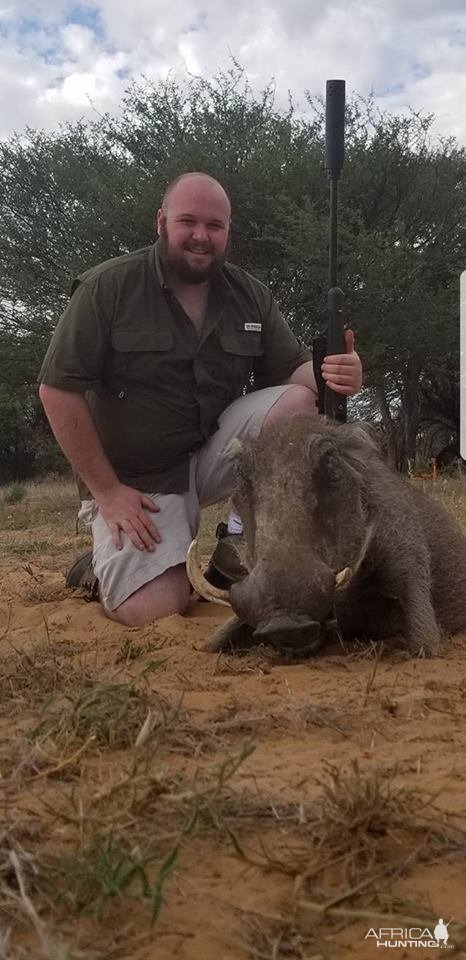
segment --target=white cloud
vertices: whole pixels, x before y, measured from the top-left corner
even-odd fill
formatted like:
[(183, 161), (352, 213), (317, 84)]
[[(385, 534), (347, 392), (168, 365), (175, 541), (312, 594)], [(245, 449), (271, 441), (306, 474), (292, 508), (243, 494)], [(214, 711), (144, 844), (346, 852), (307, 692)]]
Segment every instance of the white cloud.
[(92, 30), (79, 24), (69, 24), (62, 28), (60, 32), (64, 49), (72, 56), (76, 58), (82, 58), (87, 56), (94, 46), (95, 35)]
[(466, 93), (466, 8), (462, 0), (406, 0), (335, 0), (326, 4), (313, 0), (237, 0), (216, 0), (215, 4), (203, 5), (200, 0), (179, 0), (171, 5), (159, 0), (88, 0), (80, 6), (63, 0), (17, 0), (0, 8), (0, 95), (3, 107), (0, 125), (0, 137), (22, 129), (25, 124), (53, 128), (58, 122), (93, 113), (90, 99), (98, 110), (115, 110), (131, 76), (165, 77), (170, 70), (182, 76), (183, 71), (210, 76), (231, 65), (231, 55), (243, 65), (255, 87), (263, 88), (274, 76), (279, 97), (284, 103), (289, 89), (297, 105), (304, 100), (304, 90), (323, 94), (327, 77), (346, 77), (348, 90), (366, 95), (373, 89), (380, 105), (401, 112), (409, 107), (437, 114), (436, 132), (454, 135), (466, 145), (466, 118), (463, 107)]
[(113, 56), (101, 55), (93, 59), (90, 70), (73, 71), (70, 66), (70, 72), (66, 74), (60, 82), (53, 86), (49, 86), (40, 97), (40, 102), (49, 104), (53, 107), (58, 107), (61, 115), (65, 118), (67, 114), (67, 106), (72, 114), (75, 107), (80, 108), (79, 113), (88, 112), (91, 103), (103, 108), (113, 105), (119, 94), (119, 83), (116, 77), (116, 71), (123, 68), (125, 64), (125, 54), (117, 54)]

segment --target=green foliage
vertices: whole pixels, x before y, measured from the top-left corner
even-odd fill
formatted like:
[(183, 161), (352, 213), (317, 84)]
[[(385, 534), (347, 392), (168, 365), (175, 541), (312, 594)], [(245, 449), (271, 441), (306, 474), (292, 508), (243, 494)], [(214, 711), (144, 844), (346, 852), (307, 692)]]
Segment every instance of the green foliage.
[(26, 490), (24, 486), (18, 483), (14, 483), (5, 491), (4, 496), (4, 502), (7, 504), (15, 504), (21, 502), (25, 498), (26, 494)]
[(152, 850), (144, 854), (136, 847), (127, 842), (123, 837), (110, 835), (96, 838), (90, 847), (76, 856), (64, 857), (61, 862), (54, 865), (54, 869), (66, 892), (64, 899), (68, 907), (78, 912), (92, 913), (101, 921), (106, 905), (115, 898), (121, 900), (142, 898), (149, 908), (152, 925), (157, 921), (163, 902), (163, 890), (176, 864), (180, 847), (176, 844), (160, 865), (153, 881), (150, 872), (161, 858), (159, 852), (148, 839), (148, 845)]
[[(0, 349), (3, 359), (0, 386), (0, 453), (6, 480), (47, 470), (43, 450), (47, 429), (36, 398), (35, 381), (52, 329), (66, 304), (72, 278), (90, 265), (153, 242), (155, 213), (168, 182), (183, 171), (201, 169), (220, 179), (231, 196), (233, 212), (231, 258), (270, 285), (294, 331), (307, 342), (326, 321), (328, 190), (323, 164), (325, 113), (323, 102), (309, 98), (298, 116), (291, 102), (286, 110), (276, 107), (272, 83), (260, 94), (252, 93), (242, 69), (236, 64), (210, 81), (191, 77), (185, 83), (140, 81), (129, 88), (118, 116), (64, 126), (52, 133), (29, 130), (0, 145), (0, 213), (4, 227), (0, 239)], [(466, 228), (465, 153), (453, 140), (433, 141), (431, 134), (433, 118), (414, 113), (401, 117), (377, 112), (372, 99), (352, 98), (347, 107), (346, 158), (340, 189), (340, 281), (365, 367), (366, 404), (372, 405), (375, 417), (382, 420), (388, 437), (399, 431), (401, 462), (411, 455), (421, 425), (421, 383), (441, 358), (449, 356), (458, 367), (458, 277), (463, 265)]]

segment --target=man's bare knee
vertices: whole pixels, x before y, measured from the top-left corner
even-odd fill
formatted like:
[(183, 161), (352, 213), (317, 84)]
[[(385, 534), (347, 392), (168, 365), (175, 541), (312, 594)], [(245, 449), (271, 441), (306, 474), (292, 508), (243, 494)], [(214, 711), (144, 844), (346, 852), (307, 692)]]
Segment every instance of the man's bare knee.
[(114, 610), (109, 610), (104, 604), (104, 611), (109, 618), (127, 626), (142, 627), (154, 620), (163, 618), (178, 613), (183, 613), (188, 606), (191, 594), (191, 589), (184, 564), (168, 569), (165, 573), (144, 585), (132, 594)]
[(264, 420), (264, 425), (281, 420), (285, 420), (294, 415), (306, 413), (308, 414), (317, 415), (316, 401), (314, 392), (306, 386), (299, 384), (293, 384), (278, 398), (269, 410)]

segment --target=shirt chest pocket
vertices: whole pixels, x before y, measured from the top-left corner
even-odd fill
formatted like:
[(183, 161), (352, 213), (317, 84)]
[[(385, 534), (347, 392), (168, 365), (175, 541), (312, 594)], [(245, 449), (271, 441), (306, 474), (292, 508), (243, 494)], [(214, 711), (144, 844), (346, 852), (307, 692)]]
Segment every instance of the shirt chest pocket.
[(233, 331), (220, 331), (220, 339), (223, 350), (230, 355), (235, 355), (241, 357), (254, 357), (262, 355), (263, 351), (262, 335), (260, 331), (231, 330)]
[(151, 386), (161, 365), (165, 363), (168, 355), (173, 346), (173, 334), (169, 331), (140, 330), (134, 331), (128, 330), (112, 331), (111, 339), (112, 345), (112, 368), (111, 373), (118, 378)]
[(228, 382), (233, 383), (235, 395), (239, 395), (244, 387), (250, 383), (255, 359), (263, 355), (263, 343), (260, 331), (246, 331), (242, 328), (224, 331), (220, 331), (219, 336), (224, 358), (225, 376)]

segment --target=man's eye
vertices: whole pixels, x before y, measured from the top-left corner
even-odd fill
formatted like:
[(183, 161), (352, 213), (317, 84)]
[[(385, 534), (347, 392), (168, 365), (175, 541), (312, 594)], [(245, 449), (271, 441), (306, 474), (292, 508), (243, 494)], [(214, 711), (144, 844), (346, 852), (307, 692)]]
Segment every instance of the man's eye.
[[(216, 231), (225, 229), (223, 225), (219, 223), (215, 223), (209, 222), (206, 226), (209, 231)], [(188, 218), (180, 218), (177, 222), (187, 226), (191, 226), (195, 225), (195, 220)]]

